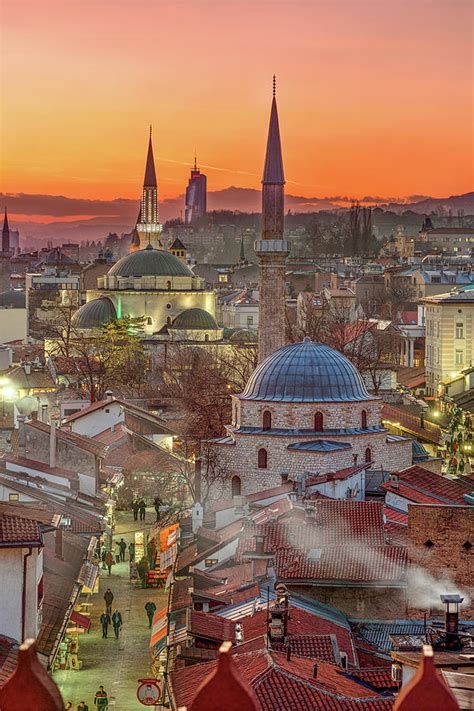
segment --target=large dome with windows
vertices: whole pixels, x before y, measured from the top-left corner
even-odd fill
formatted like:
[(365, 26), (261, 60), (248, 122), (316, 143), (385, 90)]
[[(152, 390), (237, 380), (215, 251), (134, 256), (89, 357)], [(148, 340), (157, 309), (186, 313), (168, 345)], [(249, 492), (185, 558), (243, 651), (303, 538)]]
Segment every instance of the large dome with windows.
[(150, 246), (143, 250), (138, 250), (122, 258), (115, 264), (111, 268), (108, 273), (109, 276), (126, 277), (156, 276), (193, 276), (193, 272), (178, 258), (167, 251), (155, 249)]
[(291, 402), (344, 402), (372, 400), (373, 396), (368, 393), (360, 373), (346, 357), (338, 351), (324, 344), (305, 339), (301, 342), (285, 346), (279, 349), (260, 363), (250, 378), (243, 393), (239, 397), (244, 400), (280, 401)]

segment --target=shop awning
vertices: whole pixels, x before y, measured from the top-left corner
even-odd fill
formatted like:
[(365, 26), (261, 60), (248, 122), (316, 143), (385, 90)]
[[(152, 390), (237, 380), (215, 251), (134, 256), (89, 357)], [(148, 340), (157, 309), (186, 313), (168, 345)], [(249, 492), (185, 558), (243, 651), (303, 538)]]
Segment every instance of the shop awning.
[(84, 628), (84, 629), (89, 630), (91, 623), (90, 618), (74, 610), (73, 610), (70, 617), (70, 621), (74, 622), (77, 625)]
[(150, 647), (158, 646), (159, 649), (165, 644), (167, 633), (168, 620), (167, 615), (167, 609), (166, 607), (154, 613), (151, 638), (150, 639)]

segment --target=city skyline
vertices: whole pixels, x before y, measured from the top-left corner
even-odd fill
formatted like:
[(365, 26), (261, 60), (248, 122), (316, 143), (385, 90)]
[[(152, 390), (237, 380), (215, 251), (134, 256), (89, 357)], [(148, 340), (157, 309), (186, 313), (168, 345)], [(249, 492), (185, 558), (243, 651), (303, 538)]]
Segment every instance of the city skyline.
[[(277, 73), (280, 112), (285, 121), (282, 137), (285, 147), (288, 193), (321, 197), (334, 195), (400, 197), (417, 194), (439, 197), (470, 191), (473, 183), (470, 41), (470, 3), (458, 0), (456, 13), (446, 1), (409, 4), (400, 0), (376, 5), (372, 2), (353, 3), (343, 0), (331, 6), (325, 3), (237, 3), (221, 4), (208, 0), (195, 7), (188, 2), (155, 4), (141, 0), (135, 3), (131, 15), (129, 3), (119, 2), (111, 16), (105, 3), (69, 3), (67, 10), (55, 1), (4, 3), (3, 34), (3, 147), (2, 192), (61, 195), (89, 199), (137, 198), (148, 124), (153, 123), (157, 173), (161, 201), (182, 195), (197, 146), (199, 167), (207, 173), (210, 191), (230, 186), (259, 188), (271, 77)], [(233, 42), (228, 46), (222, 29), (232, 25)], [(186, 70), (193, 66), (193, 81), (188, 81)], [(142, 42), (130, 42), (140, 29)], [(281, 41), (285, 21), (290, 29)], [(352, 21), (344, 29), (344, 16)]]

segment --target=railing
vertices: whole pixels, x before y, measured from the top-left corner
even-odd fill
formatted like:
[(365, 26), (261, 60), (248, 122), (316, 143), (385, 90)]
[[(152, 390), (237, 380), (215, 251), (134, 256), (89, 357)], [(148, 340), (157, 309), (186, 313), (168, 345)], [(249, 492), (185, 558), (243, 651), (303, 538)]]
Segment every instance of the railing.
[(407, 412), (402, 409), (392, 405), (384, 404), (382, 408), (382, 419), (386, 420), (423, 438), (436, 444), (441, 444), (442, 432), (440, 426), (434, 423), (427, 421), (423, 421), (421, 417)]

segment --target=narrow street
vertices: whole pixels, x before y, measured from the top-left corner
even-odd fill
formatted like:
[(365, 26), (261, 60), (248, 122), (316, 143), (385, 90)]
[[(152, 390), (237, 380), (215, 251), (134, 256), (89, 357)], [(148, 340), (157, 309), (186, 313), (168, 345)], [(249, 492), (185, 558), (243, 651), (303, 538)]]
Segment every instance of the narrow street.
[[(81, 701), (85, 701), (91, 711), (94, 707), (94, 694), (102, 684), (109, 695), (109, 709), (128, 711), (143, 708), (136, 698), (137, 679), (150, 676), (150, 659), (149, 648), (150, 632), (144, 606), (148, 600), (153, 600), (158, 609), (164, 605), (166, 596), (163, 590), (144, 589), (129, 580), (129, 558), (127, 550), (125, 562), (113, 565), (110, 577), (105, 570), (101, 573), (99, 594), (92, 596), (91, 621), (90, 631), (80, 636), (80, 648), (79, 657), (83, 664), (82, 670), (59, 670), (54, 673), (54, 679), (59, 686), (65, 703), (72, 701), (74, 711)], [(109, 627), (108, 638), (103, 640), (99, 618), (105, 608), (103, 596), (109, 586), (114, 594), (113, 606), (121, 612), (123, 625), (119, 639), (115, 640), (113, 628)], [(154, 511), (148, 508), (145, 524), (133, 521), (133, 514), (129, 512), (118, 512), (113, 541), (124, 538), (128, 544), (136, 530), (148, 530), (156, 518)]]

